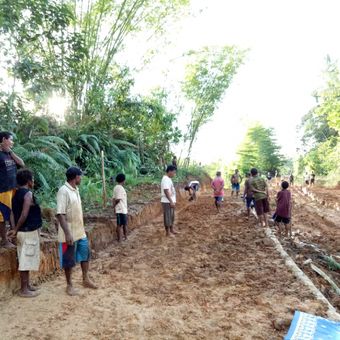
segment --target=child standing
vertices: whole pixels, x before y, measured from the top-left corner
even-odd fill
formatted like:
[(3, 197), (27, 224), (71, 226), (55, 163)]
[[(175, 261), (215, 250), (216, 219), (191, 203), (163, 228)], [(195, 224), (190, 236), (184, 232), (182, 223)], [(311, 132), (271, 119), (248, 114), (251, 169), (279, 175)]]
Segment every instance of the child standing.
[(127, 220), (128, 222), (127, 195), (124, 187), (126, 176), (123, 174), (118, 174), (116, 178), (117, 185), (114, 187), (113, 196), (113, 206), (115, 210), (117, 219), (117, 226), (116, 230), (118, 242), (121, 242), (122, 237), (121, 235), (123, 230), (124, 240), (127, 240)]
[(39, 229), (42, 225), (41, 210), (31, 190), (32, 190), (34, 183), (32, 171), (25, 169), (18, 171), (16, 178), (19, 187), (12, 201), (12, 209), (11, 220), (13, 229), (9, 232), (9, 236), (17, 239), (17, 252), (19, 264), (19, 268), (21, 283), (20, 296), (29, 298), (39, 295), (39, 293), (35, 288), (30, 285), (29, 278), (29, 271), (38, 271), (40, 263), (40, 242)]
[(215, 179), (212, 182), (211, 186), (214, 192), (215, 204), (217, 210), (219, 213), (220, 208), (224, 195), (224, 181), (222, 177), (221, 176), (221, 172), (219, 171), (217, 171)]
[(281, 232), (283, 228), (281, 228), (282, 224), (283, 224), (285, 228), (285, 232), (286, 236), (290, 236), (292, 235), (291, 230), (290, 219), (291, 221), (291, 192), (288, 190), (289, 184), (287, 181), (283, 181), (281, 185), (282, 190), (277, 193), (277, 199), (276, 197), (277, 206), (275, 214), (275, 222), (276, 224), (279, 228), (279, 233), (281, 236)]

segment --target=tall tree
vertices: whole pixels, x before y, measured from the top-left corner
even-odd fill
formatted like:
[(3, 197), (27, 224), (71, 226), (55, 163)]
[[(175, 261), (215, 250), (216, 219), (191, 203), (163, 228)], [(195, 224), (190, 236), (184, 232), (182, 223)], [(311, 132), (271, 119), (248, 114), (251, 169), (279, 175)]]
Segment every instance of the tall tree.
[(317, 103), (317, 105), (308, 112), (303, 118), (299, 128), (302, 132), (302, 136), (301, 140), (303, 145), (304, 155), (299, 160), (299, 167), (302, 171), (306, 168), (313, 169), (318, 175), (329, 175), (339, 173), (338, 165), (340, 161), (340, 142), (339, 138), (340, 130), (340, 73), (336, 62), (327, 57), (326, 62), (326, 69), (324, 73), (325, 81), (325, 86), (314, 93)]
[(275, 139), (273, 129), (264, 127), (259, 124), (257, 124), (249, 128), (245, 138), (238, 151), (239, 159), (239, 167), (242, 172), (248, 172), (253, 166), (264, 172), (273, 172), (279, 169), (285, 160), (280, 153), (280, 148)]
[(180, 10), (187, 7), (190, 0), (167, 0), (163, 1), (141, 0), (22, 0), (13, 1), (0, 0), (0, 33), (10, 42), (5, 46), (12, 61), (12, 75), (21, 80), (29, 92), (35, 96), (35, 100), (48, 97), (52, 90), (64, 94), (71, 98), (71, 110), (79, 120), (87, 115), (92, 116), (97, 112), (95, 104), (104, 99), (108, 91), (112, 90), (114, 83), (113, 77), (117, 74), (116, 69), (116, 56), (123, 48), (127, 38), (142, 30), (147, 31), (151, 34), (161, 34), (168, 21), (180, 14)]
[(190, 156), (192, 147), (197, 135), (199, 129), (211, 119), (231, 82), (239, 67), (242, 63), (244, 58), (245, 52), (238, 49), (234, 46), (226, 46), (219, 48), (212, 48), (206, 47), (198, 51), (192, 51), (187, 54), (191, 59), (186, 68), (185, 78), (182, 88), (186, 98), (189, 100), (192, 106), (191, 117), (186, 138), (189, 143), (188, 150), (188, 159)]
[(340, 72), (337, 63), (331, 60), (330, 57), (327, 57), (327, 66), (325, 74), (326, 82), (326, 87), (316, 92), (316, 97), (318, 101), (318, 105), (315, 109), (315, 113), (320, 116), (325, 116), (327, 120), (328, 124), (330, 128), (335, 130), (340, 134)]

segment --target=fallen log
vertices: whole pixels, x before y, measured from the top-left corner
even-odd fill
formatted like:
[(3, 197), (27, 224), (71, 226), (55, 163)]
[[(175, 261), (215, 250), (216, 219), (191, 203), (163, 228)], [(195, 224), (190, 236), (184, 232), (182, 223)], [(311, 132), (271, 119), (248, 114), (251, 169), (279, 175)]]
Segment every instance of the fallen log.
[(312, 263), (310, 265), (312, 269), (326, 280), (333, 288), (337, 295), (340, 295), (340, 289), (332, 279), (325, 273), (319, 268)]

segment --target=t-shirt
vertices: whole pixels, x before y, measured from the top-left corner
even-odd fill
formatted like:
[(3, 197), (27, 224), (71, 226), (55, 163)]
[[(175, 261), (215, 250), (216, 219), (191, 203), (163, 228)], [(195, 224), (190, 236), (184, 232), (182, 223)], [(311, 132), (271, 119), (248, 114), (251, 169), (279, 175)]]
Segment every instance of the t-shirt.
[(252, 177), (249, 181), (250, 185), (250, 187), (253, 192), (254, 197), (255, 201), (263, 199), (267, 197), (268, 196), (264, 193), (261, 193), (253, 191), (253, 188), (254, 189), (262, 191), (266, 191), (266, 186), (267, 188), (266, 182), (264, 179), (258, 176), (254, 176), (256, 177)]
[(168, 189), (170, 192), (170, 196), (173, 202), (175, 203), (176, 201), (176, 193), (175, 188), (173, 182), (170, 177), (169, 177), (166, 175), (164, 175), (161, 182), (161, 202), (164, 203), (170, 203), (164, 192), (164, 190)]
[(250, 180), (251, 179), (246, 179), (245, 182), (245, 194), (247, 198), (253, 198), (253, 192), (251, 191)]
[[(25, 221), (18, 231), (21, 232), (28, 232), (33, 231), (39, 229), (42, 225), (41, 209), (33, 194), (33, 203), (30, 207), (28, 214)], [(14, 217), (15, 224), (17, 224), (21, 216), (24, 204), (24, 200), (26, 195), (31, 190), (24, 188), (19, 188), (16, 192), (12, 200), (12, 209)]]
[(223, 181), (222, 177), (215, 177), (215, 179), (213, 180), (211, 185), (214, 190), (214, 195), (215, 197), (219, 197), (224, 196), (224, 179)]
[(199, 181), (195, 180), (193, 182), (192, 180), (189, 184), (189, 188), (190, 187), (194, 185), (199, 185)]
[[(83, 218), (82, 206), (78, 188), (73, 188), (70, 184), (66, 182), (59, 190), (57, 194), (57, 214), (62, 214), (66, 215), (66, 219), (74, 241), (80, 240), (86, 236), (84, 225)], [(63, 229), (59, 225), (58, 232), (58, 242), (65, 242), (65, 235)]]
[(276, 214), (281, 217), (288, 218), (290, 217), (290, 208), (291, 196), (291, 192), (288, 190), (283, 190), (277, 193), (277, 203)]
[(15, 162), (11, 156), (9, 152), (1, 151), (0, 152), (0, 179), (1, 177), (0, 186), (0, 192), (4, 192), (9, 191), (15, 188), (16, 188), (16, 181), (17, 167)]
[(120, 200), (116, 207), (115, 206), (116, 213), (121, 214), (126, 214), (128, 213), (127, 202), (127, 196), (126, 191), (122, 185), (119, 184), (115, 186), (113, 192), (113, 198), (117, 200)]

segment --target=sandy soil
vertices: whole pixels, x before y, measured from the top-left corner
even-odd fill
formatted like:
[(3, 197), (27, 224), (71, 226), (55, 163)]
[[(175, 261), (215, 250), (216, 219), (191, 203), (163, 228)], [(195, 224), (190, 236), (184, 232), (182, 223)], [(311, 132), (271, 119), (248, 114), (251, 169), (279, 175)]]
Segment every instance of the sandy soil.
[[(216, 214), (211, 197), (201, 196), (197, 202), (183, 209), (177, 216), (177, 225), (182, 233), (173, 239), (165, 239), (161, 219), (155, 221), (132, 232), (129, 241), (119, 246), (115, 245), (99, 253), (98, 258), (92, 261), (92, 277), (100, 286), (99, 291), (82, 290), (82, 296), (70, 297), (65, 294), (65, 284), (63, 276), (41, 285), (41, 296), (30, 300), (17, 297), (0, 303), (1, 315), (0, 321), (1, 339), (234, 339), (282, 339), (296, 309), (324, 316), (327, 309), (310, 294), (300, 282), (290, 273), (273, 247), (270, 240), (266, 239), (262, 230), (254, 228), (254, 221), (247, 223), (244, 219), (243, 202), (228, 197), (220, 213)], [(78, 268), (75, 275), (75, 284), (81, 287), (80, 272)]]

